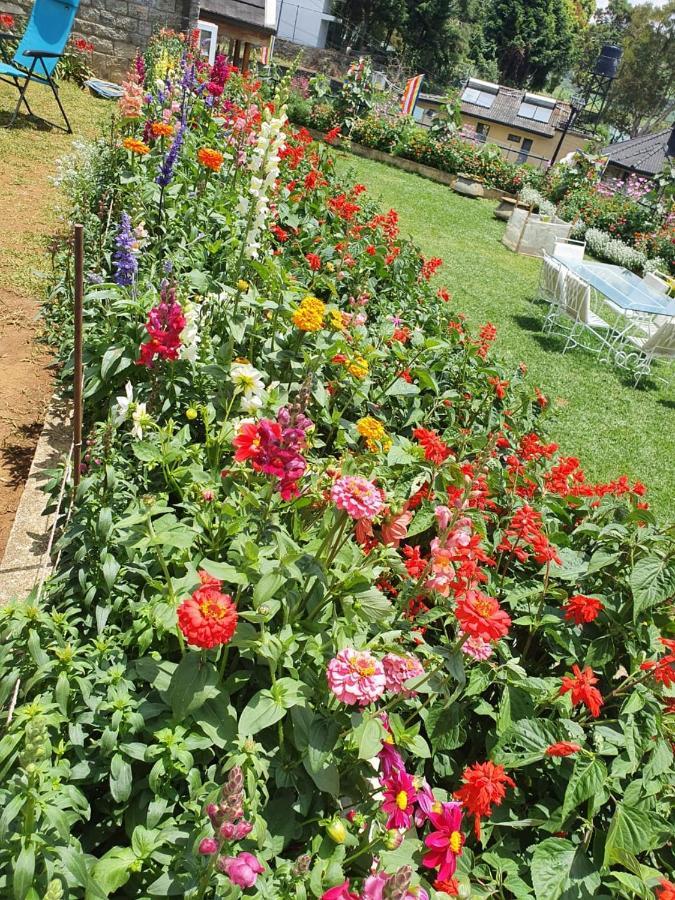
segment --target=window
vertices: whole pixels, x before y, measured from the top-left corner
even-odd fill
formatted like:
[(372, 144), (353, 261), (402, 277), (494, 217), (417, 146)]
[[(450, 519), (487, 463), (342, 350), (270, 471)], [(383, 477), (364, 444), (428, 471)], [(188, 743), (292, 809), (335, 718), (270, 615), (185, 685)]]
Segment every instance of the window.
[(489, 133), (490, 127), (488, 124), (479, 122), (476, 126), (476, 135), (479, 141), (485, 142)]
[(507, 140), (510, 142), (515, 143), (520, 143), (522, 139), (521, 136), (514, 134), (508, 134)]
[(486, 109), (491, 107), (495, 99), (495, 94), (479, 90), (468, 86), (464, 91), (461, 99), (466, 102), (479, 106)]
[(524, 139), (521, 146), (520, 151), (517, 158), (517, 163), (524, 163), (528, 161), (529, 152), (532, 148), (533, 142), (531, 139)]
[(217, 49), (218, 33), (218, 26), (212, 23), (201, 20), (199, 20), (198, 24), (200, 52), (202, 56), (207, 57), (209, 65), (213, 65)]
[(413, 119), (418, 122), (422, 122), (425, 114), (426, 110), (418, 105), (416, 105), (413, 110)]

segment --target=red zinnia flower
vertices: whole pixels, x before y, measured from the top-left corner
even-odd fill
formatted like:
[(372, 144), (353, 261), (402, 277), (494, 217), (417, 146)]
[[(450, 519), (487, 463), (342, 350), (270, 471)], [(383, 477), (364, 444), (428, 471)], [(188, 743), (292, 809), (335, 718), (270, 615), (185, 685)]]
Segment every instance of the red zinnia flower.
[(564, 757), (572, 755), (582, 749), (581, 746), (575, 743), (566, 741), (561, 741), (548, 746), (545, 752), (545, 755), (551, 757)]
[(493, 805), (501, 805), (506, 793), (506, 786), (515, 788), (515, 782), (506, 774), (503, 766), (494, 764), (489, 761), (482, 764), (476, 763), (466, 768), (462, 776), (464, 783), (454, 794), (455, 798), (461, 801), (463, 805), (474, 817), (474, 829), (477, 839), (480, 839), (480, 818), (491, 814)]
[(598, 616), (600, 612), (604, 609), (604, 605), (597, 598), (585, 596), (580, 594), (569, 598), (564, 605), (565, 613), (565, 619), (574, 621), (576, 625), (582, 625), (594, 621)]
[(210, 649), (216, 646), (230, 642), (236, 629), (238, 616), (231, 596), (220, 592), (221, 583), (204, 572), (200, 572), (199, 576), (202, 584), (193, 594), (178, 607), (177, 613), (179, 626), (188, 643), (203, 649)]
[(564, 676), (560, 690), (560, 696), (570, 691), (573, 706), (583, 703), (589, 710), (592, 716), (597, 718), (604, 701), (599, 690), (593, 686), (599, 681), (590, 667), (584, 667), (583, 673), (575, 663), (572, 667), (574, 677)]
[(489, 642), (499, 640), (507, 634), (511, 624), (510, 616), (501, 608), (498, 601), (478, 590), (470, 590), (463, 599), (458, 600), (456, 611), (456, 618), (463, 632), (471, 637), (477, 638)]

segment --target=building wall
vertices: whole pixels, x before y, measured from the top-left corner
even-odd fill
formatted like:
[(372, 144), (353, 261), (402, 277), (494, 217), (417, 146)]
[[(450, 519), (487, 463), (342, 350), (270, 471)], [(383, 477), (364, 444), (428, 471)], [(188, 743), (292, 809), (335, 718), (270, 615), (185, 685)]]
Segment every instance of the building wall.
[(294, 43), (316, 48), (324, 48), (327, 36), (329, 20), (324, 17), (330, 14), (331, 0), (279, 0), (278, 7), (278, 37)]
[[(523, 141), (528, 140), (533, 142), (527, 154), (546, 160), (551, 160), (561, 136), (561, 132), (556, 130), (553, 136), (549, 137), (544, 135), (530, 133), (515, 126), (509, 126), (487, 121), (473, 116), (462, 114), (462, 122), (478, 131), (480, 124), (488, 125), (487, 142), (493, 142), (510, 149), (504, 152), (505, 157), (512, 161), (516, 161), (523, 146)], [(572, 150), (582, 148), (588, 139), (574, 133), (568, 133), (565, 137), (557, 158), (561, 158)], [(538, 160), (533, 158), (532, 163), (537, 164)], [(520, 138), (515, 141), (509, 138)]]
[[(105, 78), (118, 79), (127, 71), (138, 49), (143, 49), (153, 32), (162, 27), (183, 30), (196, 23), (199, 5), (198, 0), (81, 0), (73, 31), (74, 36), (81, 36), (95, 43), (94, 68), (97, 74)], [(3, 11), (22, 16), (29, 14), (33, 4), (32, 0), (5, 0), (2, 5)]]

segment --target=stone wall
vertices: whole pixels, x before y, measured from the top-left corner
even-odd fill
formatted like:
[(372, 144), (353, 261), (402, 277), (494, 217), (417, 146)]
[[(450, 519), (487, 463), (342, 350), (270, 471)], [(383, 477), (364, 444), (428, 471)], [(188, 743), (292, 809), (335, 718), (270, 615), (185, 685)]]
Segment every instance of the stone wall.
[[(81, 0), (72, 35), (84, 37), (94, 43), (93, 67), (97, 75), (117, 81), (128, 69), (137, 49), (142, 49), (153, 32), (161, 27), (183, 30), (198, 19), (199, 0)], [(32, 7), (32, 0), (6, 0), (2, 4), (2, 10), (20, 16), (28, 15)]]

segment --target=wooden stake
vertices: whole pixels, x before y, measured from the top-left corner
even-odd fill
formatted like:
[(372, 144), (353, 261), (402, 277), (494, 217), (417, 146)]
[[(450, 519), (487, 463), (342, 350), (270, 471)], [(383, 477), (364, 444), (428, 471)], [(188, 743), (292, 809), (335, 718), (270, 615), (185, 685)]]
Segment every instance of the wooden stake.
[(75, 224), (74, 229), (74, 247), (75, 269), (74, 300), (74, 401), (73, 424), (73, 481), (75, 489), (79, 485), (82, 449), (83, 402), (82, 398), (83, 388), (83, 298), (84, 284), (83, 280), (84, 258), (84, 230), (82, 224)]

